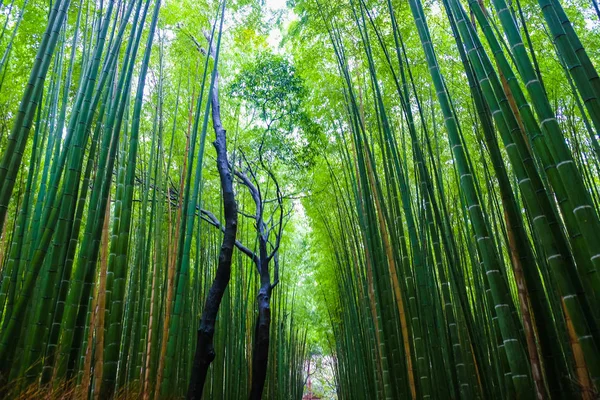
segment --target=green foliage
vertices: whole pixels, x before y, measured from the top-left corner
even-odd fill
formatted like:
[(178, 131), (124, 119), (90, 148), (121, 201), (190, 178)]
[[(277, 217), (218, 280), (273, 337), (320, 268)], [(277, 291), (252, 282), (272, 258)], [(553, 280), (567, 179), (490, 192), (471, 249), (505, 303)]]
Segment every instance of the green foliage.
[(321, 131), (304, 110), (306, 92), (303, 79), (299, 77), (294, 66), (285, 58), (268, 51), (262, 51), (235, 76), (229, 87), (229, 92), (234, 99), (238, 99), (249, 115), (249, 125), (255, 139), (245, 148), (253, 148), (266, 159), (276, 158), (291, 167), (306, 169), (314, 163), (314, 149), (319, 146)]

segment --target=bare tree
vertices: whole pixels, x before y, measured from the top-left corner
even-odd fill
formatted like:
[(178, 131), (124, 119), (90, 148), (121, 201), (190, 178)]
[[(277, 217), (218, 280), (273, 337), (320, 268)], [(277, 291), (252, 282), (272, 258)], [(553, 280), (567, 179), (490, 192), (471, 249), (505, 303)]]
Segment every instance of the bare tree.
[[(278, 255), (285, 225), (289, 219), (292, 209), (285, 210), (284, 202), (286, 198), (283, 194), (278, 181), (270, 166), (259, 156), (258, 162), (250, 162), (241, 151), (243, 167), (233, 171), (237, 183), (247, 189), (254, 203), (254, 212), (250, 214), (240, 210), (240, 215), (253, 220), (256, 234), (257, 250), (251, 250), (239, 241), (235, 242), (236, 247), (243, 253), (250, 258), (256, 268), (260, 278), (260, 285), (257, 297), (258, 314), (255, 328), (252, 367), (252, 379), (249, 399), (261, 399), (267, 374), (270, 337), (271, 314), (270, 310), (271, 298), (273, 290), (279, 282), (279, 260)], [(200, 212), (203, 219), (224, 232), (225, 229), (214, 215), (205, 209)], [(261, 172), (265, 174), (261, 185), (259, 176)], [(274, 198), (266, 197), (274, 191)], [(271, 265), (273, 265), (273, 270), (271, 275)]]
[[(200, 398), (209, 366), (215, 356), (212, 340), (214, 332), (216, 316), (222, 297), (230, 279), (232, 251), (234, 246), (251, 259), (258, 272), (260, 284), (257, 297), (258, 314), (255, 328), (250, 399), (261, 399), (267, 374), (270, 337), (271, 314), (270, 309), (272, 293), (279, 281), (279, 261), (278, 256), (284, 227), (293, 209), (285, 210), (284, 201), (287, 197), (283, 195), (280, 184), (274, 173), (273, 164), (276, 159), (289, 158), (285, 150), (291, 146), (289, 129), (293, 121), (300, 120), (299, 103), (303, 89), (290, 64), (276, 57), (267, 57), (265, 62), (256, 69), (242, 75), (250, 82), (238, 78), (232, 86), (236, 88), (232, 96), (241, 95), (257, 108), (260, 103), (260, 119), (264, 124), (259, 146), (253, 158), (249, 159), (241, 148), (236, 150), (241, 156), (236, 165), (228, 162), (226, 148), (225, 131), (221, 125), (217, 84), (212, 92), (213, 124), (216, 135), (217, 162), (223, 193), (225, 226), (209, 210), (200, 210), (201, 218), (221, 230), (224, 234), (216, 277), (207, 297), (201, 321), (188, 398)], [(236, 240), (237, 214), (251, 219), (254, 223), (257, 247), (253, 250)], [(243, 210), (238, 210), (233, 189), (233, 179), (249, 192), (254, 204), (254, 212), (248, 214)], [(198, 41), (188, 34), (198, 49)], [(275, 85), (280, 91), (271, 90)]]

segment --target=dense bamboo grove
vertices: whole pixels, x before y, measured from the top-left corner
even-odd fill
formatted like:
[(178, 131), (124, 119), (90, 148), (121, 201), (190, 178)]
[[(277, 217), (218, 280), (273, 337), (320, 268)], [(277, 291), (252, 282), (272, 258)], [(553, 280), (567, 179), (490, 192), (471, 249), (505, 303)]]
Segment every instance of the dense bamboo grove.
[(4, 398), (119, 398), (302, 399), (303, 395), (345, 399), (594, 399), (600, 395), (600, 80), (595, 66), (600, 62), (600, 10), (595, 0), (440, 1), (298, 0), (288, 2), (155, 0), (13, 0), (0, 4), (0, 395)]
[[(327, 164), (337, 217), (317, 206), (322, 226), (330, 240), (339, 295), (334, 302), (338, 393), (342, 398), (595, 398), (598, 394), (597, 266), (598, 186), (597, 125), (598, 77), (591, 58), (559, 1), (527, 5), (527, 14), (519, 4), (446, 1), (429, 4), (409, 0), (408, 11), (390, 0), (381, 5), (360, 0), (333, 7), (319, 2), (307, 11), (319, 13), (334, 52), (345, 95), (335, 128), (339, 163), (349, 166), (340, 171)], [(543, 84), (546, 75), (537, 62), (541, 44), (530, 39), (531, 25), (525, 15), (537, 15), (555, 50), (552, 55), (566, 85), (565, 91), (552, 91)], [(435, 39), (429, 26), (432, 20), (438, 26)], [(441, 34), (453, 42), (441, 47)]]
[[(29, 14), (47, 22), (32, 65), (28, 84), (22, 87), (20, 105), (2, 139), (2, 261), (1, 300), (2, 320), (0, 360), (3, 396), (35, 397), (46, 391), (60, 397), (67, 393), (78, 398), (138, 397), (173, 398), (186, 394), (194, 356), (195, 334), (209, 288), (217, 272), (221, 231), (202, 221), (201, 208), (220, 215), (221, 204), (219, 186), (214, 186), (215, 164), (206, 160), (206, 142), (219, 133), (215, 120), (219, 106), (218, 63), (226, 4), (207, 5), (195, 15), (205, 23), (192, 32), (180, 30), (181, 40), (165, 37), (176, 29), (160, 27), (161, 2), (148, 0), (96, 2), (81, 1), (73, 5), (67, 0), (52, 3), (47, 17), (27, 3), (10, 5), (5, 31), (14, 30), (6, 46), (7, 58), (20, 47), (19, 22)], [(207, 398), (243, 398), (251, 385), (256, 295), (260, 292), (253, 263), (238, 252), (233, 256), (231, 284), (223, 295), (214, 337), (215, 359), (203, 392)], [(263, 381), (265, 398), (301, 398), (303, 382), (302, 371), (306, 336), (293, 320), (294, 294), (288, 284), (273, 289), (270, 361)], [(254, 246), (250, 222), (240, 224), (238, 240)], [(24, 72), (10, 69), (17, 61), (3, 65), (5, 75)], [(177, 66), (176, 57), (186, 61)]]

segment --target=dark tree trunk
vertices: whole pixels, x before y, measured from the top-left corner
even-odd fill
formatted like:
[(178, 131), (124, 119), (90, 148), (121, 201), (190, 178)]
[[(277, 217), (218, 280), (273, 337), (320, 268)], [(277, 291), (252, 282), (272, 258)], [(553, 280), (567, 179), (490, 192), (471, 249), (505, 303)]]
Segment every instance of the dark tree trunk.
[(216, 134), (216, 139), (213, 143), (217, 153), (217, 168), (219, 173), (222, 190), (225, 224), (224, 235), (220, 251), (216, 275), (207, 297), (202, 315), (200, 326), (197, 333), (197, 344), (192, 369), (190, 383), (187, 395), (187, 399), (201, 399), (204, 385), (209, 367), (215, 356), (213, 341), (217, 313), (224, 293), (230, 280), (233, 249), (235, 245), (237, 229), (237, 206), (234, 194), (232, 173), (229, 168), (226, 146), (226, 132), (221, 123), (220, 114), (220, 106), (218, 96), (218, 74), (211, 97), (213, 126)]
[[(255, 330), (252, 369), (252, 377), (251, 388), (249, 400), (261, 400), (267, 373), (269, 350), (271, 313), (270, 315), (270, 301), (272, 288), (270, 279), (269, 266), (270, 259), (267, 250), (268, 234), (265, 234), (266, 228), (261, 218), (257, 225), (259, 236), (259, 250), (260, 260), (258, 265), (260, 266), (259, 270), (261, 286), (257, 297), (258, 309), (258, 315)], [(257, 209), (262, 209), (262, 204), (257, 202)]]
[(255, 331), (255, 339), (253, 355), (252, 374), (252, 383), (250, 395), (250, 400), (261, 400), (266, 379), (268, 363), (270, 335), (270, 326), (271, 318), (270, 307), (271, 287), (268, 283), (267, 285), (262, 285), (258, 295), (258, 307), (259, 311)]

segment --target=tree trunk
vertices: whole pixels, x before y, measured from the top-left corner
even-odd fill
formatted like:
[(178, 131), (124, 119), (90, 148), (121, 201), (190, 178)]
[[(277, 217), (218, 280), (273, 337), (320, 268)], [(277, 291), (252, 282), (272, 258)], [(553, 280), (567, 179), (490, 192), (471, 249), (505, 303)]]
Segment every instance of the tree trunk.
[(237, 229), (237, 206), (234, 195), (232, 173), (229, 168), (226, 146), (226, 132), (221, 123), (220, 114), (220, 106), (218, 96), (218, 75), (217, 73), (211, 98), (212, 108), (213, 127), (216, 135), (216, 139), (213, 144), (217, 152), (217, 165), (222, 189), (225, 223), (224, 235), (220, 251), (216, 275), (207, 297), (202, 315), (200, 326), (197, 333), (197, 345), (193, 363), (190, 383), (187, 395), (187, 399), (200, 399), (201, 397), (208, 369), (215, 356), (213, 341), (217, 313), (223, 296), (229, 282), (231, 273), (232, 254), (235, 244)]
[(270, 327), (271, 317), (270, 306), (271, 288), (270, 283), (261, 285), (257, 299), (259, 312), (255, 331), (255, 338), (253, 359), (252, 366), (252, 383), (250, 395), (250, 400), (261, 400), (266, 379), (268, 363), (270, 335)]

